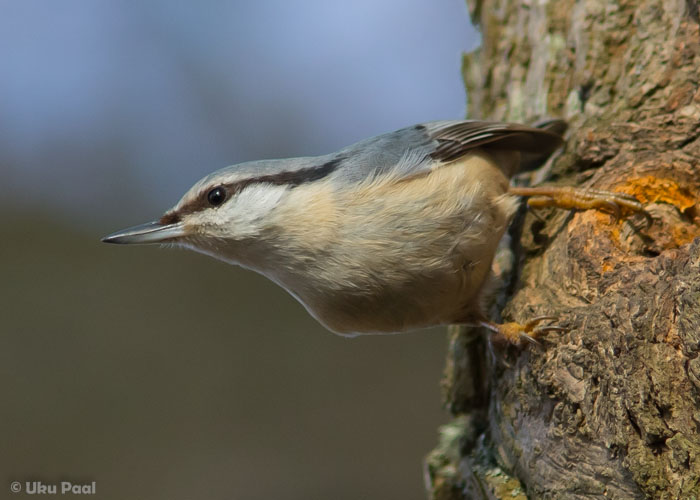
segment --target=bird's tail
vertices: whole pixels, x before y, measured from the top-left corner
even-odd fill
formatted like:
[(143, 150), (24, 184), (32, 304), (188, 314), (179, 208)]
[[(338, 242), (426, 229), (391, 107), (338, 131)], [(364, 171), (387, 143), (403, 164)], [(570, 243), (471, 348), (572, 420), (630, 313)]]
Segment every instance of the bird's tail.
[[(538, 168), (543, 165), (555, 150), (545, 146), (541, 151), (534, 152), (534, 151), (521, 152), (521, 160), (518, 172), (527, 172)], [(554, 134), (561, 139), (560, 147), (564, 142), (563, 136), (568, 128), (567, 122), (560, 119), (544, 119), (531, 124), (532, 127)]]

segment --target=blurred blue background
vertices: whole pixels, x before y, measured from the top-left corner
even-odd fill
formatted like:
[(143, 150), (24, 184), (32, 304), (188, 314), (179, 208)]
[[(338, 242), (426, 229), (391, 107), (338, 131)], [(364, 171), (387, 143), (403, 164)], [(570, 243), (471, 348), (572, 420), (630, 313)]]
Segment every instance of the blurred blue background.
[(226, 2), (26, 1), (0, 1), (0, 207), (3, 213), (0, 276), (0, 388), (6, 399), (0, 412), (1, 468), (6, 481), (96, 480), (99, 498), (335, 498), (423, 498), (421, 462), (436, 440), (435, 427), (447, 419), (440, 406), (439, 385), (446, 339), (440, 329), (401, 336), (344, 339), (323, 331), (287, 293), (255, 275), (190, 253), (156, 248), (121, 248), (99, 244), (100, 235), (157, 217), (200, 177), (223, 166), (252, 159), (324, 154), (361, 139), (422, 121), (462, 118), (466, 101), (459, 69), (461, 53), (479, 43), (461, 0), (251, 1)]

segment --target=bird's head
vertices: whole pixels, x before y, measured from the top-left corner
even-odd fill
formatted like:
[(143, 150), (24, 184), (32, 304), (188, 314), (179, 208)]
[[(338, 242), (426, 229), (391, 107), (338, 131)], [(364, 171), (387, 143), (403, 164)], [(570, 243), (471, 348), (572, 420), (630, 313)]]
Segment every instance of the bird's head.
[(172, 244), (184, 246), (226, 261), (251, 266), (261, 258), (259, 244), (263, 235), (274, 234), (274, 229), (280, 222), (275, 219), (275, 208), (287, 198), (291, 190), (299, 185), (320, 181), (336, 171), (344, 156), (329, 157), (311, 157), (243, 163), (214, 172), (197, 182), (174, 207), (163, 214), (158, 220), (113, 233), (103, 238), (104, 242), (120, 244)]
[(158, 220), (116, 232), (105, 237), (102, 241), (117, 244), (171, 244), (184, 246), (229, 261), (239, 262), (241, 256), (237, 255), (238, 248), (253, 242), (270, 222), (271, 212), (283, 198), (289, 187), (282, 177), (271, 175), (252, 175), (230, 167), (209, 175), (195, 184), (174, 207), (164, 213)]

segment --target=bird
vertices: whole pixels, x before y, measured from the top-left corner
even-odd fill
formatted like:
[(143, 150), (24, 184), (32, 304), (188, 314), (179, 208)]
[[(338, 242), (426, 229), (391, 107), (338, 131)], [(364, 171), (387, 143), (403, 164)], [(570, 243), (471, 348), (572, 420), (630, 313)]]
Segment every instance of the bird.
[(188, 190), (177, 204), (155, 221), (119, 231), (104, 237), (103, 242), (121, 244), (175, 244), (257, 272), (289, 291), (315, 319), (332, 332), (345, 335), (397, 333), (441, 325), (464, 324), (484, 327), (513, 344), (535, 339), (541, 333), (562, 328), (541, 322), (552, 316), (541, 316), (520, 324), (491, 322), (484, 311), (492, 264), (499, 243), (524, 195), (532, 207), (552, 206), (569, 209), (601, 209), (619, 217), (621, 212), (645, 212), (637, 199), (624, 194), (554, 186), (512, 187), (509, 180), (517, 173), (537, 168), (562, 146), (567, 123), (553, 118), (534, 125), (474, 120), (437, 121), (418, 124), (355, 143), (336, 152), (320, 156), (252, 161), (229, 166), (207, 175)]

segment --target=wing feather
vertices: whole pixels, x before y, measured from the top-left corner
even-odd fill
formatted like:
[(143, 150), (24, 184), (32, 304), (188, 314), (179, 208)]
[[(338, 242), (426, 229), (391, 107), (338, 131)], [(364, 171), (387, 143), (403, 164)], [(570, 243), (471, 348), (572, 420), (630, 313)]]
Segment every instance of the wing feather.
[(425, 173), (446, 163), (456, 160), (477, 148), (520, 151), (522, 155), (521, 168), (535, 168), (563, 143), (562, 135), (566, 128), (566, 123), (560, 120), (550, 120), (534, 126), (507, 123), (466, 120), (428, 122), (371, 138), (349, 146), (331, 155), (320, 158), (316, 161), (328, 161), (333, 158), (344, 157), (332, 175), (338, 181), (348, 183), (360, 182), (390, 173), (401, 178)]
[(432, 136), (438, 143), (431, 157), (436, 160), (446, 162), (452, 161), (478, 147), (487, 147), (518, 151), (525, 153), (536, 153), (547, 157), (563, 143), (562, 135), (564, 122), (554, 120), (546, 122), (540, 127), (532, 127), (518, 124), (475, 121), (468, 121), (439, 124), (431, 130)]

